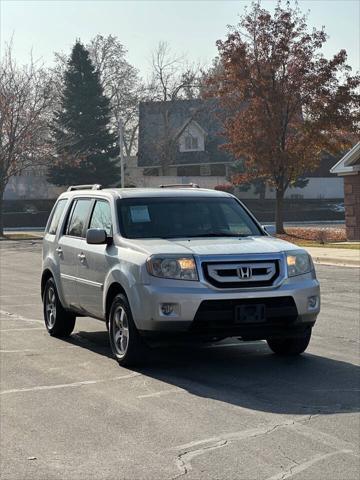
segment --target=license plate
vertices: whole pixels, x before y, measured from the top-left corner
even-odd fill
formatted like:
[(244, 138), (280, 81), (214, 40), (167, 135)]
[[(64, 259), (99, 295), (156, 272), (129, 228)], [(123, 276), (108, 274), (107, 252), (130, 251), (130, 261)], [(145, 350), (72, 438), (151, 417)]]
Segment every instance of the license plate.
[(265, 304), (248, 304), (246, 305), (240, 305), (236, 307), (235, 318), (235, 323), (260, 323), (265, 321)]

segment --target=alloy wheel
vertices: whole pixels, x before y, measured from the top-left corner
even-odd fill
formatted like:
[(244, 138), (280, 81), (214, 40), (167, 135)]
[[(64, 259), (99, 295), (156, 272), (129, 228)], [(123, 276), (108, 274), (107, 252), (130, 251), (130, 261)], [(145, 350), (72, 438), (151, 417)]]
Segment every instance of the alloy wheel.
[(127, 350), (129, 341), (129, 331), (128, 318), (126, 312), (122, 306), (118, 306), (115, 310), (112, 325), (112, 336), (114, 345), (116, 352), (119, 356), (124, 356)]
[(47, 325), (50, 330), (54, 327), (56, 320), (56, 296), (54, 288), (51, 286), (47, 289), (46, 298), (46, 315)]

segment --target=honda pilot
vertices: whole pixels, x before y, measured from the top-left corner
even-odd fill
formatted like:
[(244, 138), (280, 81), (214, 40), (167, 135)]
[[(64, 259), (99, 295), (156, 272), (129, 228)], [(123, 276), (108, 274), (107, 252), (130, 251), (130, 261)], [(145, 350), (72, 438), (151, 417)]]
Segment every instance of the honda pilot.
[(320, 291), (312, 259), (306, 251), (288, 242), (272, 237), (236, 197), (228, 193), (189, 186), (171, 186), (149, 189), (102, 189), (100, 185), (71, 187), (58, 198), (47, 224), (43, 244), (43, 266), (41, 284), (45, 324), (50, 336), (65, 337), (72, 333), (77, 316), (89, 316), (106, 322), (112, 351), (119, 363), (126, 366), (141, 361), (149, 341), (161, 337), (196, 338), (211, 342), (230, 337), (237, 337), (243, 340), (265, 340), (272, 351), (280, 355), (298, 355), (305, 351), (310, 341), (311, 333), (320, 309)]

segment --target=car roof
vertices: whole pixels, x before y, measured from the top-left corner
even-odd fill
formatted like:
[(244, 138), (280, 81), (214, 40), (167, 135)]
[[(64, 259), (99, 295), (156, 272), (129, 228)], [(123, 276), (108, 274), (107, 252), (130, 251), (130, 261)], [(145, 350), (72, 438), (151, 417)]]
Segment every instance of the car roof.
[(168, 188), (106, 188), (97, 190), (87, 189), (68, 191), (61, 194), (60, 198), (78, 197), (82, 196), (89, 197), (99, 197), (130, 198), (134, 198), (175, 197), (195, 197), (199, 196), (206, 197), (231, 197), (230, 193), (215, 190), (199, 188), (183, 188), (179, 187), (173, 188)]

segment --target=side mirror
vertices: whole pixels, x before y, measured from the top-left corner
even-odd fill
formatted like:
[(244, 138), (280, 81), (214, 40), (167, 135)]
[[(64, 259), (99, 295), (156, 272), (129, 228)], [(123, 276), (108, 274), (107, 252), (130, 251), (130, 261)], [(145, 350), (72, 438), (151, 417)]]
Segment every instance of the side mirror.
[(107, 234), (105, 230), (99, 229), (88, 229), (87, 231), (86, 238), (86, 242), (89, 244), (107, 244), (108, 242), (108, 238)]
[(263, 225), (263, 228), (269, 235), (274, 236), (276, 233), (276, 227), (273, 225)]

